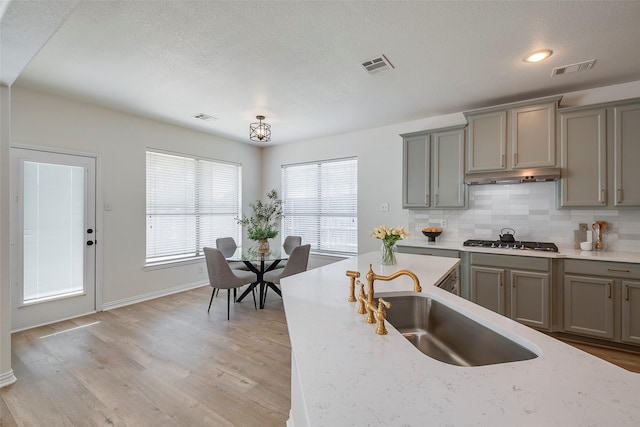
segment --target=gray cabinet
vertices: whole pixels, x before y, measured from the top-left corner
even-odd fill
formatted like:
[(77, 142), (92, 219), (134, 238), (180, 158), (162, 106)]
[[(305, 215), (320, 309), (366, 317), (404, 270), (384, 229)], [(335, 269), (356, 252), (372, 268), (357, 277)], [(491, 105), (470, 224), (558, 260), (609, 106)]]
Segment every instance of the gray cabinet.
[(470, 173), (557, 166), (556, 149), (556, 116), (557, 106), (561, 97), (550, 97), (542, 99), (487, 108), (465, 112), (468, 122), (467, 155), (466, 173)]
[(466, 187), (464, 183), (464, 127), (456, 127), (401, 135), (403, 139), (403, 208), (415, 209), (436, 208), (464, 208), (466, 204)]
[(640, 169), (636, 164), (640, 156), (640, 100), (631, 100), (620, 103), (562, 109), (560, 111), (561, 181), (559, 202), (561, 207), (640, 207), (640, 188), (637, 184), (640, 180)]
[(606, 164), (606, 109), (602, 108), (560, 113), (561, 165), (561, 206), (600, 206), (606, 204), (607, 173)]
[(623, 281), (622, 284), (622, 334), (621, 339), (623, 342), (635, 344), (640, 344), (640, 281), (635, 282), (629, 281)]
[(474, 253), (470, 255), (470, 275), (469, 280), (471, 301), (491, 310), (531, 327), (545, 330), (549, 330), (551, 326), (551, 260), (544, 258), (509, 256)]
[(614, 107), (614, 188), (615, 193), (614, 200), (614, 205), (618, 207), (631, 206), (640, 206), (640, 169), (637, 164), (640, 159), (640, 102)]
[[(460, 258), (460, 252), (456, 250), (409, 246), (403, 246), (400, 242), (396, 245), (399, 253), (406, 253), (423, 255), (428, 256), (436, 256), (454, 258)], [(461, 282), (462, 284), (461, 267), (459, 263), (453, 272), (444, 279), (438, 286), (448, 291), (457, 295), (461, 295)]]
[(631, 344), (640, 344), (640, 264), (577, 260), (565, 260), (564, 293), (564, 332)]
[(613, 280), (570, 275), (565, 275), (564, 282), (564, 331), (601, 338), (608, 339), (614, 339), (614, 315)]

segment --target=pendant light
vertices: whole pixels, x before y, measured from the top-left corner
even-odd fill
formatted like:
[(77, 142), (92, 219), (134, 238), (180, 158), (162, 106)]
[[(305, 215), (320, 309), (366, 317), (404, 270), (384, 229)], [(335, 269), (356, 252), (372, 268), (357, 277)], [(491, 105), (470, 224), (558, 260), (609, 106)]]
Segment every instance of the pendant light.
[(263, 122), (266, 116), (259, 115), (255, 117), (258, 121), (258, 122), (250, 124), (250, 140), (260, 142), (269, 142), (271, 139), (271, 125)]

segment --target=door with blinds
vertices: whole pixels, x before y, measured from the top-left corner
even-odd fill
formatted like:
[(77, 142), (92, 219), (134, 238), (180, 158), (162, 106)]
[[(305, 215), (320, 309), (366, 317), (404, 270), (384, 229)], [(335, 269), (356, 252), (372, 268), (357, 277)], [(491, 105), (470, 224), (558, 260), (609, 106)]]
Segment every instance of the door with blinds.
[(12, 218), (14, 238), (13, 253), (12, 330), (20, 330), (94, 312), (96, 308), (96, 223), (96, 158), (34, 150), (13, 148), (11, 152), (13, 209)]

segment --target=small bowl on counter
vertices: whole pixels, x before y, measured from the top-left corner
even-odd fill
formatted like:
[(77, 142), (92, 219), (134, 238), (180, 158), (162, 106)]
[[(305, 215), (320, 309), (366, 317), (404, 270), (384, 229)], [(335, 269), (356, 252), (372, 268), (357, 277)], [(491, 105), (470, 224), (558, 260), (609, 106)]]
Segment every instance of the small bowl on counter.
[(427, 237), (429, 242), (434, 242), (436, 241), (436, 237), (440, 236), (442, 232), (442, 229), (438, 228), (429, 228), (425, 229), (422, 229), (422, 233)]

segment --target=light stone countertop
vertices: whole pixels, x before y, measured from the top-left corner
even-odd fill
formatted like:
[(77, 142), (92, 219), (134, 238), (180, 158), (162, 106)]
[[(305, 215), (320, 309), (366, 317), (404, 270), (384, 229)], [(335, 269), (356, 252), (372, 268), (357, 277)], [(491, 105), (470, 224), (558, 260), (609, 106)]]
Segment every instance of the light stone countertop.
[[(397, 253), (398, 265), (382, 266), (378, 264), (379, 252), (370, 252), (282, 280), (282, 293), (292, 349), (292, 410), (288, 426), (458, 426), (591, 426), (640, 426), (640, 376), (613, 365), (452, 294), (430, 285), (437, 283), (456, 267), (458, 259)], [(477, 367), (459, 367), (440, 362), (423, 354), (409, 343), (393, 326), (387, 324), (388, 335), (380, 336), (375, 333), (375, 326), (365, 323), (363, 315), (357, 314), (356, 303), (347, 303), (349, 280), (345, 275), (346, 270), (360, 271), (363, 282), (370, 262), (376, 274), (388, 275), (400, 269), (409, 269), (420, 277), (424, 295), (437, 300), (534, 351), (539, 356), (533, 360)], [(376, 282), (376, 295), (412, 293), (413, 283), (407, 276), (390, 282)]]
[(429, 242), (425, 239), (406, 239), (397, 242), (395, 246), (442, 249), (481, 253), (485, 253), (505, 255), (537, 257), (564, 259), (572, 259), (591, 260), (615, 262), (640, 263), (640, 253), (636, 252), (604, 251), (584, 251), (568, 248), (559, 247), (559, 253), (529, 250), (468, 247), (464, 246), (462, 242)]

